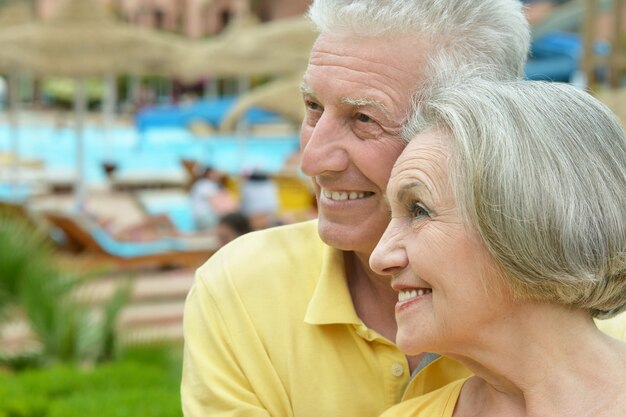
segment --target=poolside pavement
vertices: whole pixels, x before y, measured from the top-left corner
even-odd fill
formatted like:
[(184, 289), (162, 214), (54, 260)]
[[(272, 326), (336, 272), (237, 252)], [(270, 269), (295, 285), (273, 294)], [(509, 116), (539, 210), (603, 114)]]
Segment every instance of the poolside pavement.
[(100, 305), (110, 298), (117, 288), (130, 281), (131, 293), (129, 302), (122, 310), (118, 319), (118, 328), (120, 341), (123, 345), (172, 341), (178, 342), (183, 340), (183, 330), (182, 323), (185, 298), (194, 281), (195, 269), (182, 269), (169, 271), (150, 271), (126, 278), (117, 274), (106, 276), (86, 288), (93, 305)]

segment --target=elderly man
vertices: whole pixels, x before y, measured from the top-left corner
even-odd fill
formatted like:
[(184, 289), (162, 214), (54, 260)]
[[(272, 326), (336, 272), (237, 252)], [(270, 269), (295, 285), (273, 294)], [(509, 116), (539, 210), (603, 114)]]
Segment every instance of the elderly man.
[(319, 206), (319, 220), (249, 234), (224, 247), (199, 270), (185, 308), (185, 351), (182, 388), (183, 408), (186, 416), (222, 415), (261, 416), (376, 416), (399, 401), (425, 393), (468, 374), (457, 362), (430, 354), (406, 357), (394, 344), (396, 329), (394, 306), (398, 298), (387, 281), (371, 271), (367, 260), (390, 220), (384, 194), (392, 166), (404, 146), (403, 125), (411, 114), (413, 94), (426, 87), (443, 71), (462, 66), (487, 67), (496, 78), (513, 79), (522, 74), (529, 42), (529, 29), (518, 0), (314, 0), (308, 14), (320, 32), (301, 86), (307, 113), (301, 129), (302, 171), (312, 177)]

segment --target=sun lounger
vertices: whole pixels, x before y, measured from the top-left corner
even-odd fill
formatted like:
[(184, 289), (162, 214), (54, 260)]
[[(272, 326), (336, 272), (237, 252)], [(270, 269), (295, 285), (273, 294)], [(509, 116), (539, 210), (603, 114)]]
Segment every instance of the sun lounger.
[(22, 223), (31, 230), (41, 232), (47, 239), (49, 244), (57, 246), (71, 252), (76, 252), (82, 245), (78, 242), (73, 241), (54, 228), (50, 228), (49, 226), (39, 215), (28, 208), (25, 200), (18, 200), (12, 201), (0, 199), (0, 221), (16, 221)]
[(160, 189), (183, 188), (188, 184), (189, 180), (186, 172), (178, 171), (158, 171), (119, 172), (113, 172), (109, 177), (111, 186), (114, 190), (123, 191), (131, 191), (147, 189)]
[(178, 238), (166, 238), (153, 241), (140, 241), (134, 242), (118, 241), (104, 229), (89, 219), (63, 213), (46, 212), (45, 217), (50, 223), (64, 232), (70, 239), (80, 242), (83, 248), (81, 253), (94, 257), (112, 264), (121, 269), (159, 268), (170, 267), (198, 267), (214, 253), (214, 245), (203, 242), (199, 245)]

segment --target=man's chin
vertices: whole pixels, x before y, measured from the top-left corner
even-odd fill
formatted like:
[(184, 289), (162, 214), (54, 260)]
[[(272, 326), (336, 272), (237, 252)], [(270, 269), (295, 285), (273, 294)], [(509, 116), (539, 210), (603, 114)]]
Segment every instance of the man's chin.
[[(347, 222), (330, 221), (323, 216), (319, 216), (318, 221), (318, 232), (322, 241), (328, 245), (337, 249), (345, 251), (363, 251), (370, 247), (374, 248), (378, 240), (372, 238), (371, 231), (367, 230), (365, 226), (355, 221)], [(376, 240), (376, 242), (369, 242), (372, 240)]]

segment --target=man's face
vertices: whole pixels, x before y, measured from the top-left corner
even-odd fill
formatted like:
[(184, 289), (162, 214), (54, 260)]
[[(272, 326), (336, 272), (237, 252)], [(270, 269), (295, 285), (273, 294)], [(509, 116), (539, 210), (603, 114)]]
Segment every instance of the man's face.
[(389, 40), (321, 34), (313, 47), (302, 87), (306, 113), (301, 129), (302, 171), (312, 177), (318, 202), (320, 236), (326, 243), (339, 249), (359, 252), (369, 256), (389, 222), (388, 208), (384, 196), (391, 169), (404, 144), (399, 137), (400, 129), (409, 116), (411, 96), (421, 82), (422, 57), (425, 49), (412, 38), (400, 38)]

